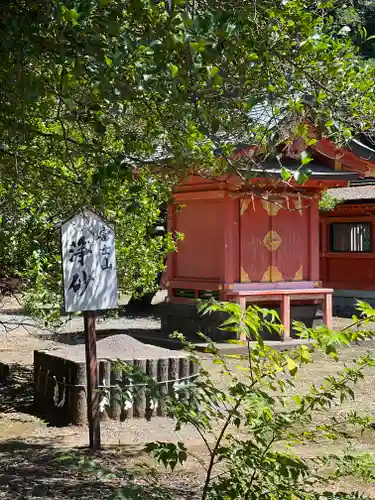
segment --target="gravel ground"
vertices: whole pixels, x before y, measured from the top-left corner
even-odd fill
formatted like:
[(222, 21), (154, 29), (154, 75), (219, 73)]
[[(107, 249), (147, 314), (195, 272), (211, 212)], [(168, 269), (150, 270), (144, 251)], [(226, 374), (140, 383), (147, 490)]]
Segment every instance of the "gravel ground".
[[(65, 346), (51, 339), (56, 332), (40, 328), (34, 322), (7, 307), (0, 316), (3, 326), (0, 330), (0, 362), (13, 364), (8, 384), (0, 384), (0, 500), (33, 500), (37, 498), (68, 500), (78, 497), (85, 500), (106, 499), (118, 488), (128, 488), (128, 497), (147, 500), (155, 498), (194, 499), (200, 469), (195, 460), (189, 460), (186, 469), (174, 475), (162, 475), (163, 493), (158, 492), (152, 478), (142, 474), (131, 477), (127, 474), (139, 460), (144, 461), (146, 457), (140, 452), (147, 441), (184, 441), (190, 450), (201, 457), (205, 456), (199, 437), (192, 428), (186, 427), (179, 432), (174, 432), (174, 422), (167, 418), (154, 418), (149, 422), (142, 420), (131, 420), (123, 422), (102, 422), (101, 431), (105, 452), (97, 460), (104, 466), (121, 469), (122, 478), (103, 482), (95, 477), (95, 473), (83, 474), (71, 465), (76, 463), (75, 455), (83, 456), (83, 448), (87, 446), (87, 429), (71, 426), (62, 428), (49, 426), (40, 419), (30, 414), (28, 408), (32, 398), (32, 380), (31, 363), (34, 349), (43, 349), (57, 352), (62, 349), (76, 349), (83, 353), (83, 345)], [(344, 361), (349, 362), (353, 357), (375, 349), (375, 342), (365, 342), (343, 352), (343, 360), (339, 364), (319, 358), (316, 363), (301, 371), (298, 381), (299, 388), (302, 392), (311, 381), (318, 382), (326, 375), (334, 372)], [(156, 307), (155, 314), (139, 317), (113, 319), (98, 324), (98, 329), (144, 330), (155, 331), (161, 326)], [(375, 416), (375, 400), (374, 396), (375, 370), (372, 370), (361, 387), (355, 404), (346, 404), (345, 411), (353, 407), (358, 411), (366, 411)], [(114, 342), (111, 349), (139, 349), (138, 341), (118, 335), (118, 340), (106, 339), (98, 341), (98, 350), (107, 343)], [(360, 451), (375, 452), (375, 433), (368, 432), (357, 438), (355, 444)], [(302, 450), (307, 456), (324, 452), (342, 450), (347, 446), (347, 442), (338, 442), (330, 448), (318, 444)], [(225, 379), (219, 374), (220, 368), (207, 356), (203, 358), (203, 365), (210, 370), (219, 387), (225, 387)], [(82, 330), (82, 320), (78, 318), (66, 324), (58, 333), (71, 335)], [(349, 324), (350, 320), (335, 318), (335, 327), (341, 328)], [(82, 340), (80, 332), (76, 337), (77, 343)], [(62, 462), (61, 454), (68, 456)]]
[[(0, 440), (4, 437), (21, 437), (27, 442), (43, 443), (46, 439), (59, 446), (87, 446), (87, 430), (72, 426), (63, 428), (47, 427), (36, 417), (17, 411), (18, 406), (22, 406), (24, 398), (28, 402), (32, 397), (32, 387), (31, 370), (34, 350), (39, 349), (84, 360), (84, 345), (82, 341), (83, 320), (79, 317), (75, 318), (56, 331), (43, 328), (30, 318), (21, 314), (16, 304), (13, 302), (4, 304), (3, 312), (0, 316), (0, 362), (12, 364), (11, 377), (14, 388), (12, 392), (4, 384), (0, 400), (0, 436)], [(102, 422), (102, 441), (110, 446), (122, 444), (143, 444), (158, 437), (164, 440), (170, 439), (174, 426), (173, 420), (165, 418), (158, 418), (148, 422), (144, 420), (131, 420), (127, 422)], [(99, 339), (97, 345), (99, 357), (118, 357), (123, 359), (149, 355), (150, 351), (157, 357), (181, 356), (182, 352), (145, 344), (123, 333)], [(150, 332), (160, 329), (157, 304), (150, 314), (97, 321), (98, 338), (101, 330), (138, 331), (146, 330)], [(74, 345), (69, 345), (50, 339), (54, 337), (66, 339), (67, 334)], [(184, 440), (189, 438), (185, 431), (176, 437)], [(19, 405), (17, 400), (18, 395), (22, 399)], [(10, 392), (10, 397), (6, 397), (4, 392)], [(4, 418), (10, 425), (5, 425)]]
[[(193, 429), (187, 427), (178, 433), (174, 432), (174, 421), (168, 418), (154, 418), (149, 422), (145, 420), (131, 420), (124, 422), (104, 421), (101, 425), (101, 436), (105, 450), (96, 460), (100, 466), (118, 470), (119, 478), (105, 481), (97, 479), (96, 473), (80, 473), (76, 465), (78, 460), (85, 456), (88, 439), (87, 429), (73, 426), (63, 427), (48, 426), (43, 420), (29, 413), (29, 408), (32, 401), (32, 362), (34, 349), (46, 350), (58, 354), (75, 352), (80, 359), (85, 355), (82, 340), (83, 320), (75, 317), (56, 332), (43, 327), (21, 313), (14, 303), (6, 303), (0, 311), (0, 362), (12, 365), (8, 384), (0, 384), (0, 499), (13, 500), (44, 498), (48, 500), (70, 500), (78, 497), (85, 500), (106, 499), (119, 490), (135, 499), (194, 499), (194, 485), (198, 484), (195, 469), (178, 472), (171, 477), (163, 471), (160, 475), (162, 487), (156, 486), (155, 479), (143, 473), (136, 473), (134, 468), (139, 461), (144, 462), (147, 458), (142, 452), (145, 442), (160, 440), (166, 441), (178, 440), (190, 443), (192, 449), (200, 447), (200, 442)], [(116, 351), (118, 356), (138, 357), (151, 351), (157, 357), (168, 356), (172, 353), (175, 358), (181, 353), (154, 346), (148, 346), (120, 332), (116, 337), (108, 337), (98, 340), (98, 355), (104, 358)], [(98, 338), (101, 330), (144, 331), (152, 332), (161, 328), (156, 305), (153, 314), (106, 320), (97, 322)], [(75, 345), (65, 345), (52, 338), (68, 339)]]
[[(125, 360), (159, 358), (173, 358), (185, 356), (183, 352), (171, 350), (141, 342), (127, 334), (120, 333), (97, 340), (97, 355), (98, 359), (116, 359)], [(85, 358), (85, 344), (78, 344), (76, 345), (65, 345), (55, 350), (54, 354), (75, 361), (83, 361)]]

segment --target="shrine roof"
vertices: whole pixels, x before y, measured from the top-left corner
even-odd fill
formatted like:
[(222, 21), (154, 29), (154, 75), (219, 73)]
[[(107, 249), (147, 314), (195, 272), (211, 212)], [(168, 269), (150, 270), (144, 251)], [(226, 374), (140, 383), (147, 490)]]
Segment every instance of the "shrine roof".
[(298, 170), (311, 172), (309, 179), (313, 180), (347, 180), (347, 181), (359, 179), (360, 174), (356, 172), (342, 171), (337, 171), (317, 161), (313, 161), (307, 164), (306, 167), (301, 167), (301, 162), (297, 160), (291, 160), (287, 159), (282, 161), (282, 166), (275, 160), (270, 160), (261, 165), (251, 168), (253, 173), (262, 177), (274, 177), (278, 178), (281, 177), (281, 168), (283, 167), (291, 171), (292, 173)]
[(375, 161), (375, 150), (372, 144), (367, 138), (363, 136), (361, 140), (357, 139), (353, 139), (348, 142), (348, 147), (351, 151), (362, 159), (373, 162)]
[(351, 201), (371, 200), (375, 200), (375, 179), (365, 179), (362, 184), (358, 183), (358, 184), (347, 187), (341, 188), (333, 188), (328, 190), (328, 194), (333, 197), (344, 202)]

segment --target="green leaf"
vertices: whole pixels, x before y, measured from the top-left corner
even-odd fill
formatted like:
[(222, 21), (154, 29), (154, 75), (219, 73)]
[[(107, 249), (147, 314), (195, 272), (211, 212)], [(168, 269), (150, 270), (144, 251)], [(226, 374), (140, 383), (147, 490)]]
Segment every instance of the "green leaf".
[(302, 151), (301, 156), (301, 164), (304, 165), (305, 165), (313, 161), (313, 157), (309, 155), (306, 151)]
[(214, 78), (217, 74), (218, 76), (219, 71), (220, 71), (218, 67), (216, 66), (212, 66), (208, 68), (208, 73), (211, 78)]
[(226, 342), (226, 343), (239, 345), (244, 346), (248, 345), (247, 344), (245, 341), (234, 339), (228, 339), (224, 341)]
[(294, 359), (293, 359), (288, 356), (287, 359), (287, 368), (289, 372), (292, 376), (295, 376), (297, 372), (298, 368), (296, 363)]
[(287, 182), (288, 181), (292, 178), (292, 174), (290, 170), (284, 167), (282, 167), (281, 170), (281, 176), (283, 180)]
[(80, 461), (79, 465), (79, 469), (85, 472), (91, 472), (95, 470), (96, 470), (96, 464), (92, 460), (86, 459), (84, 459)]
[(331, 345), (327, 345), (325, 349), (325, 353), (330, 356), (336, 361), (339, 359), (336, 347), (334, 345), (330, 344)]
[(220, 86), (223, 82), (223, 78), (218, 74), (216, 74), (213, 78), (213, 84), (216, 86)]
[(66, 21), (70, 21), (73, 26), (75, 26), (78, 24), (78, 20), (80, 16), (80, 14), (76, 11), (77, 10), (73, 8), (69, 10), (65, 10), (64, 17)]
[(312, 356), (309, 350), (309, 347), (307, 346), (301, 346), (301, 360), (307, 363), (313, 362), (312, 361)]
[(99, 0), (99, 8), (103, 8), (107, 6), (108, 5), (114, 1), (112, 0)]
[(220, 121), (218, 119), (214, 118), (211, 123), (211, 129), (213, 134), (216, 134), (218, 132), (220, 125)]
[(294, 400), (297, 404), (299, 406), (301, 405), (302, 399), (300, 395), (295, 395), (293, 398)]
[(310, 178), (311, 174), (311, 170), (301, 170), (301, 169), (294, 172), (293, 176), (297, 184), (303, 184)]
[(237, 365), (234, 367), (238, 370), (246, 372), (250, 372), (251, 371), (250, 368), (242, 365)]
[(110, 57), (106, 56), (105, 57), (105, 61), (108, 66), (111, 66), (113, 61)]
[(177, 66), (172, 64), (169, 64), (168, 67), (170, 71), (172, 77), (175, 77), (178, 73), (179, 70)]
[(77, 109), (77, 105), (74, 101), (73, 99), (69, 98), (62, 98), (63, 101), (67, 107), (70, 111), (75, 111)]
[(189, 46), (193, 52), (199, 52), (197, 53), (204, 52), (204, 51), (206, 47), (206, 41), (202, 39), (198, 42), (190, 42)]
[(219, 365), (223, 365), (224, 363), (224, 361), (220, 359), (216, 358), (218, 359), (214, 359), (213, 363)]

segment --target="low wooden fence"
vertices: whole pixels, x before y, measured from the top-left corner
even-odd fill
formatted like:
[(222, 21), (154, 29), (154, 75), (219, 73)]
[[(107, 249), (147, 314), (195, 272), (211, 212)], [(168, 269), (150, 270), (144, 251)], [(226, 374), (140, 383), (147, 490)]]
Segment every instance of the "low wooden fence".
[[(183, 384), (197, 377), (198, 365), (184, 355), (166, 358), (142, 358), (125, 360), (121, 362), (133, 368), (135, 373), (143, 373), (153, 378), (159, 387), (159, 398), (153, 401), (144, 384), (137, 385), (132, 370), (123, 370), (116, 359), (110, 360), (106, 359), (98, 361), (99, 376), (101, 397), (101, 414), (103, 420), (109, 419), (120, 420), (145, 417), (149, 419), (156, 416), (166, 416), (167, 410), (165, 403), (165, 396), (175, 389), (175, 384)], [(86, 387), (87, 387), (85, 362), (58, 356), (42, 351), (34, 350), (34, 400), (37, 411), (41, 414), (57, 420), (62, 424), (86, 425), (87, 421)]]

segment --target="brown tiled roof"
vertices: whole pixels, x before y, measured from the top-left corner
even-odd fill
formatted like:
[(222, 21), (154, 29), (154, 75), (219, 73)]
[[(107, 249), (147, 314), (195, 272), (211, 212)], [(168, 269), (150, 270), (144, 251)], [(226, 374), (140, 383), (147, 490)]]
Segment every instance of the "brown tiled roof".
[(352, 182), (350, 187), (340, 188), (333, 188), (328, 190), (328, 194), (333, 197), (345, 201), (366, 200), (375, 199), (375, 179), (367, 180), (367, 179), (361, 182), (359, 181), (354, 186)]

